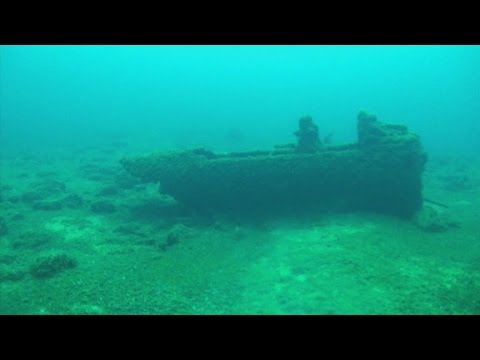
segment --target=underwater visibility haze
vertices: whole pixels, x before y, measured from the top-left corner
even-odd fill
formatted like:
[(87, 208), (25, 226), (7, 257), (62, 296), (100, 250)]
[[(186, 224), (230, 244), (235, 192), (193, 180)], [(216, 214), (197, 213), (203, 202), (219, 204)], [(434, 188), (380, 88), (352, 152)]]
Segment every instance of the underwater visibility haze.
[(200, 45), (196, 46), (0, 46), (0, 314), (468, 314), (480, 314), (480, 46), (345, 46)]

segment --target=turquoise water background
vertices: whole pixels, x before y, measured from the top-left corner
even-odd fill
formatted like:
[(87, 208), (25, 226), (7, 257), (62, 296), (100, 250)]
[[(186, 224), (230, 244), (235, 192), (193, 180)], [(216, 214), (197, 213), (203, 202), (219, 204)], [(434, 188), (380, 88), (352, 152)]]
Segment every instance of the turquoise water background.
[(322, 135), (333, 133), (333, 143), (353, 141), (356, 135), (355, 121), (357, 112), (362, 109), (376, 113), (380, 120), (405, 124), (421, 136), (428, 152), (452, 154), (475, 154), (480, 148), (480, 46), (267, 46), (0, 46), (0, 128), (3, 147), (43, 148), (117, 140), (144, 142), (148, 138), (150, 142), (146, 149), (158, 145), (187, 147), (200, 145), (217, 149), (247, 147), (265, 148), (277, 143), (294, 141), (293, 132), (301, 115), (310, 114), (318, 124)]
[[(480, 46), (0, 46), (0, 314), (480, 314)], [(243, 150), (271, 150), (275, 144), (294, 143), (300, 116), (312, 115), (322, 138), (331, 134), (333, 145), (357, 141), (357, 115), (361, 109), (376, 114), (381, 122), (406, 125), (420, 136), (429, 158), (422, 176), (423, 207), (411, 219), (364, 211), (341, 211), (323, 204), (325, 211), (303, 212), (303, 203), (296, 202), (291, 214), (258, 216), (254, 210), (247, 219), (218, 211), (200, 213), (171, 197), (166, 180), (158, 185), (155, 178), (140, 179), (127, 173), (124, 160), (161, 150), (178, 150), (201, 146), (216, 152)], [(365, 164), (375, 177), (380, 171), (389, 192), (397, 199), (408, 198), (412, 186), (398, 187), (399, 179), (411, 179), (397, 167), (375, 168), (369, 162), (383, 164), (387, 150), (338, 147), (339, 159)], [(341, 189), (350, 178), (354, 187), (384, 205), (393, 201), (372, 186), (360, 187), (359, 176), (344, 176), (329, 189)], [(278, 165), (267, 156), (258, 177), (261, 191), (274, 182), (267, 164)], [(154, 174), (168, 165), (148, 156), (138, 167)], [(386, 148), (398, 165), (413, 142)], [(187, 160), (173, 183), (185, 184), (200, 172), (186, 171), (191, 165)], [(192, 188), (193, 197), (205, 190), (209, 206), (219, 187), (208, 180), (204, 189)], [(207, 178), (230, 184), (223, 168), (211, 166)], [(289, 184), (288, 175), (279, 179), (279, 188), (296, 195), (299, 186)], [(232, 189), (244, 189), (242, 182), (230, 177)], [(272, 201), (272, 210), (277, 210), (277, 201)]]

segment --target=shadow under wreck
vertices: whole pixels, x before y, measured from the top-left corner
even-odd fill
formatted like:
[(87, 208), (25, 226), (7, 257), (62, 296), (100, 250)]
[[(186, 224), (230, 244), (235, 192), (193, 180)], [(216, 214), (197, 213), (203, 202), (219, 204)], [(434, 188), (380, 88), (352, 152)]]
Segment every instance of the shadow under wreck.
[(422, 174), (427, 158), (418, 136), (409, 132), (406, 126), (385, 124), (378, 121), (375, 115), (360, 112), (358, 116), (358, 142), (353, 144), (327, 146), (320, 140), (317, 127), (310, 116), (302, 117), (299, 122), (299, 129), (295, 134), (298, 139), (297, 144), (278, 145), (271, 151), (259, 151), (218, 154), (203, 149), (153, 154), (141, 157), (121, 159), (121, 163), (129, 173), (146, 182), (160, 182), (162, 192), (171, 195), (179, 202), (195, 211), (247, 214), (286, 212), (295, 212), (307, 210), (324, 211), (345, 211), (360, 210), (373, 211), (409, 217), (422, 207)]

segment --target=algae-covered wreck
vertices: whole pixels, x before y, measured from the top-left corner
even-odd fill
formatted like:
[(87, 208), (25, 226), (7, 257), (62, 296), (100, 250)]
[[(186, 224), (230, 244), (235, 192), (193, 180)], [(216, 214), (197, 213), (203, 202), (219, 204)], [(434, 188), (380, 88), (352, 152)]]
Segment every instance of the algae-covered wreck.
[(129, 173), (147, 182), (160, 182), (162, 192), (172, 196), (183, 205), (198, 211), (209, 211), (243, 213), (310, 210), (329, 211), (342, 211), (361, 210), (382, 212), (402, 216), (410, 216), (422, 206), (422, 182), (421, 177), (426, 159), (419, 137), (409, 132), (406, 126), (383, 124), (373, 115), (362, 112), (358, 115), (358, 143), (333, 146), (323, 145), (318, 135), (318, 129), (310, 117), (300, 118), (299, 129), (295, 134), (299, 143), (276, 146), (274, 150), (218, 154), (202, 149), (154, 154), (142, 157), (122, 159), (121, 163)]

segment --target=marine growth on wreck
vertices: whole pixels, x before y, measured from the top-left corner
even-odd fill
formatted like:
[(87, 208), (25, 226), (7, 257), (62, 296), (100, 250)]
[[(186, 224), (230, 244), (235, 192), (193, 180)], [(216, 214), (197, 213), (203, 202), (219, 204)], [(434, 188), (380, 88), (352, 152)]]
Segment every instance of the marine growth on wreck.
[(278, 211), (293, 212), (308, 210), (321, 211), (372, 211), (409, 217), (422, 207), (422, 174), (427, 157), (418, 136), (408, 131), (407, 126), (386, 124), (379, 121), (375, 115), (360, 111), (357, 118), (358, 139), (356, 143), (333, 146), (321, 143), (318, 128), (310, 116), (302, 117), (299, 121), (299, 129), (294, 133), (298, 143), (277, 146), (272, 150), (219, 154), (203, 149), (185, 151), (156, 153), (146, 156), (121, 159), (121, 163), (128, 172), (146, 182), (159, 182), (163, 193), (170, 195), (186, 207), (199, 211), (245, 214), (263, 212), (274, 213)]

